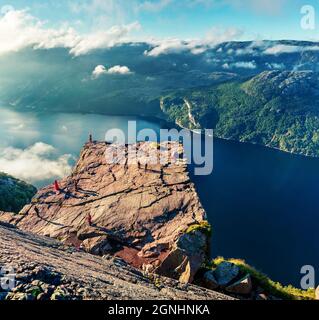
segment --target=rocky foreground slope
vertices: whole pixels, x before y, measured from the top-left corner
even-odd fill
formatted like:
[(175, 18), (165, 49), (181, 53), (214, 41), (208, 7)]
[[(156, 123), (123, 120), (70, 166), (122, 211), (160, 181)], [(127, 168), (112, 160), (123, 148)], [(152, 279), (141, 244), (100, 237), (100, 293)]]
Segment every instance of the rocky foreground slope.
[(114, 300), (131, 299), (139, 300), (144, 299), (179, 299), (185, 299), (194, 300), (199, 299), (228, 300), (232, 298), (219, 293), (188, 284), (181, 284), (177, 281), (158, 276), (144, 276), (142, 272), (129, 265), (121, 259), (107, 255), (103, 257), (95, 256), (64, 245), (56, 240), (24, 232), (6, 224), (0, 223), (0, 267), (10, 266), (14, 268), (16, 282), (12, 291), (6, 292), (0, 288), (0, 300), (49, 300), (110, 299)]
[[(57, 239), (66, 244), (85, 249), (89, 253), (102, 256), (110, 253), (125, 260), (132, 266), (176, 279), (184, 283), (192, 282), (196, 273), (207, 257), (209, 242), (209, 226), (206, 220), (206, 215), (188, 175), (186, 162), (178, 157), (183, 151), (179, 143), (171, 143), (160, 146), (155, 143), (143, 142), (136, 145), (139, 158), (135, 165), (128, 162), (130, 152), (128, 146), (122, 146), (122, 152), (115, 164), (108, 164), (107, 158), (115, 152), (111, 144), (93, 142), (85, 145), (78, 161), (71, 175), (59, 182), (59, 191), (55, 192), (53, 184), (38, 191), (31, 204), (26, 206), (17, 216), (7, 213), (0, 214), (0, 221), (13, 223), (20, 229), (40, 235)], [(170, 159), (161, 165), (159, 159)], [(88, 216), (92, 220), (92, 224), (88, 223)], [(144, 165), (152, 159), (152, 164)]]

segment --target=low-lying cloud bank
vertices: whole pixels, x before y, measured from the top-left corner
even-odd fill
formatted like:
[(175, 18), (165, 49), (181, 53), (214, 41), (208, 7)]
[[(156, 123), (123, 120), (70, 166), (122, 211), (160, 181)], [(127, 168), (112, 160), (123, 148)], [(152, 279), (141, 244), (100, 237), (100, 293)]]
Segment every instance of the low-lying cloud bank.
[(144, 52), (145, 55), (148, 56), (156, 57), (163, 54), (181, 53), (182, 52), (189, 51), (194, 54), (200, 54), (213, 47), (220, 43), (228, 41), (237, 40), (241, 38), (243, 34), (242, 30), (235, 28), (220, 29), (216, 28), (212, 28), (206, 35), (203, 39), (198, 39), (183, 41), (185, 40), (175, 39), (154, 40), (148, 42), (154, 47), (149, 50)]
[(15, 177), (31, 183), (36, 183), (41, 181), (63, 177), (70, 173), (72, 168), (70, 164), (72, 157), (69, 153), (61, 156), (57, 156), (56, 149), (52, 146), (42, 142), (38, 142), (33, 145), (25, 149), (21, 149), (10, 147), (0, 149), (0, 171), (7, 173)]
[(232, 64), (226, 63), (223, 66), (224, 69), (232, 69), (236, 68), (249, 69), (256, 69), (257, 67), (255, 61), (238, 61), (240, 62), (230, 63)]

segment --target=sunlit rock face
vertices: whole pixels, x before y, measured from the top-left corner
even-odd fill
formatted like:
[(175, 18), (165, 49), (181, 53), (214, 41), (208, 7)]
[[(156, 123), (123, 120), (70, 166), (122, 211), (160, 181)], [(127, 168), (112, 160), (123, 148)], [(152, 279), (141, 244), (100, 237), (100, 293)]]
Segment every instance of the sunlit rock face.
[[(85, 145), (71, 175), (58, 182), (58, 189), (54, 183), (40, 190), (33, 199), (32, 203), (26, 206), (13, 221), (19, 228), (38, 234), (58, 239), (65, 243), (80, 247), (87, 251), (97, 255), (113, 254), (122, 258), (135, 267), (144, 268), (187, 282), (191, 282), (195, 274), (205, 259), (208, 245), (208, 235), (199, 228), (188, 231), (190, 226), (199, 225), (206, 220), (206, 215), (188, 175), (186, 161), (180, 156), (183, 152), (181, 145), (173, 142), (160, 145), (148, 142), (138, 143), (136, 147), (138, 159), (135, 163), (130, 156), (132, 152), (131, 146), (123, 146), (118, 159), (112, 165), (108, 159), (114, 152), (113, 145), (92, 142)], [(159, 159), (170, 159), (168, 160), (160, 163)]]

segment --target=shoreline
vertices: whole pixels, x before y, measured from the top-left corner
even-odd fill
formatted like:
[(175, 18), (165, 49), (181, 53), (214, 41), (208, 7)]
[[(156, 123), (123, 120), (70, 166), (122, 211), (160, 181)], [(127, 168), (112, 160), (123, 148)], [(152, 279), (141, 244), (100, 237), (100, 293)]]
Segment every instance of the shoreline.
[[(164, 118), (158, 117), (160, 116), (142, 115), (124, 114), (120, 113), (108, 114), (100, 112), (85, 112), (59, 111), (59, 113), (64, 114), (90, 115), (97, 115), (113, 117), (128, 117), (137, 118), (150, 121), (160, 125), (166, 124), (170, 127), (169, 129), (174, 127), (184, 129), (192, 131), (191, 132), (199, 135), (198, 130), (204, 131), (206, 129), (190, 129), (183, 126), (177, 122), (172, 122)], [(249, 142), (237, 140), (220, 136), (214, 134), (214, 138), (220, 139), (221, 140), (250, 145), (257, 146), (284, 153), (289, 155), (302, 157), (312, 159), (319, 159), (319, 156), (308, 155), (301, 153), (293, 152), (281, 149), (280, 148), (253, 142)], [(37, 114), (40, 115), (50, 114), (50, 112), (46, 111), (22, 110), (16, 110), (9, 108), (3, 108), (12, 112), (21, 113)]]

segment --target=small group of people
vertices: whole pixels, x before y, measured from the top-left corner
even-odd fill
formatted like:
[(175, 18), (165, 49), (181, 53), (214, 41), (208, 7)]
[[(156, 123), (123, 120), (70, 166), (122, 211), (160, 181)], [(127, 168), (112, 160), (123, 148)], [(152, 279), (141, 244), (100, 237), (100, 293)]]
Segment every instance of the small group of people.
[[(138, 169), (142, 169), (142, 165), (140, 161), (137, 162), (138, 166)], [(144, 170), (147, 171), (148, 169), (148, 165), (146, 162), (144, 165)]]

